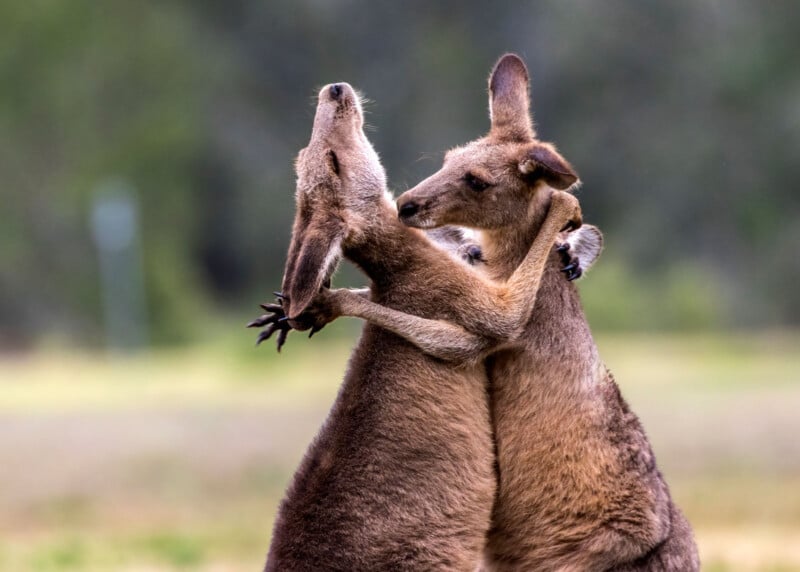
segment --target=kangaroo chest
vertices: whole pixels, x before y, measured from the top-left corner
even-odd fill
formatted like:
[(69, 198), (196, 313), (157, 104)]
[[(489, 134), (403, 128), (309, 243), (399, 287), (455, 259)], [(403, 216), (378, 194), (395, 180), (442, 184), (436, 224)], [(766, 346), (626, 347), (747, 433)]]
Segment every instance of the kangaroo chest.
[(625, 540), (609, 522), (636, 523), (632, 528), (646, 528), (666, 502), (650, 448), (635, 416), (627, 409), (612, 378), (600, 361), (593, 343), (559, 341), (559, 334), (552, 332), (529, 340), (525, 349), (500, 352), (489, 361), (492, 412), (499, 470), (498, 494), (489, 541), (490, 552), (497, 561), (509, 564), (508, 569), (562, 570), (567, 569), (600, 569)]

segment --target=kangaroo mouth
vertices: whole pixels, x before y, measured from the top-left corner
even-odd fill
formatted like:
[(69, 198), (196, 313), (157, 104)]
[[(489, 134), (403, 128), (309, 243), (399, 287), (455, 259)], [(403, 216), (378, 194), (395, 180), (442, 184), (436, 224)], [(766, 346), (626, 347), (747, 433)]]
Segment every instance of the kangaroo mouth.
[(437, 224), (432, 220), (423, 216), (418, 215), (411, 217), (399, 217), (401, 222), (406, 226), (414, 228), (423, 229), (430, 229), (437, 228)]

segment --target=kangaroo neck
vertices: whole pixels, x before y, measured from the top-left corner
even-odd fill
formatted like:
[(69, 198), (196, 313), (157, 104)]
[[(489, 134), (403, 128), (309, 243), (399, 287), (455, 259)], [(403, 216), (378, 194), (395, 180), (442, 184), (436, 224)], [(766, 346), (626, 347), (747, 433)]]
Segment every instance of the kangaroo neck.
[(537, 193), (529, 204), (528, 210), (522, 219), (515, 224), (497, 229), (490, 229), (481, 231), (481, 245), (486, 263), (485, 273), (494, 280), (501, 281), (508, 280), (526, 256), (546, 217), (548, 210), (549, 197), (544, 197), (542, 193)]
[(425, 259), (429, 245), (422, 232), (405, 226), (398, 219), (396, 211), (387, 204), (380, 204), (365, 222), (365, 224), (347, 240), (344, 246), (344, 255), (363, 270), (373, 282), (373, 287), (382, 290), (390, 288), (391, 282), (404, 272), (408, 272), (419, 265), (421, 259)]

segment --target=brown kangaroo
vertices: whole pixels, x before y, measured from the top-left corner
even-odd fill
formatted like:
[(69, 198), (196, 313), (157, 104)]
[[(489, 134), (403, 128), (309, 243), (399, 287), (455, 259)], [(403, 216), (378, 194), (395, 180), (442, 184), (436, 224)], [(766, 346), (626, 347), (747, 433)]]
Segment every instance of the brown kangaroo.
[[(368, 323), (352, 355), (343, 385), (323, 427), (305, 455), (280, 506), (265, 570), (475, 570), (481, 562), (496, 486), (485, 369), (481, 364), (458, 368), (429, 355), (392, 332)], [(564, 192), (553, 193), (538, 234), (515, 272), (502, 284), (495, 283), (431, 243), (421, 231), (402, 225), (386, 188), (385, 173), (362, 128), (363, 120), (359, 99), (348, 84), (332, 84), (320, 92), (311, 141), (298, 157), (297, 210), (283, 283), (284, 307), (289, 323), (301, 329), (310, 325), (301, 321), (303, 313), (330, 277), (343, 253), (371, 278), (371, 301), (354, 292), (342, 296), (354, 304), (382, 309), (387, 322), (409, 311), (412, 322), (437, 326), (440, 338), (456, 340), (454, 353), (493, 346), (520, 335), (534, 305), (539, 280), (560, 229), (581, 224), (577, 199)], [(260, 339), (285, 326), (266, 315), (252, 324), (267, 327)], [(266, 305), (268, 312), (282, 308)]]
[[(699, 569), (698, 553), (689, 523), (672, 501), (641, 424), (622, 397), (612, 376), (600, 360), (575, 287), (559, 275), (558, 259), (551, 256), (521, 345), (497, 351), (487, 360), (498, 463), (498, 496), (488, 541), (487, 562), (496, 570), (639, 570), (690, 571)], [(531, 178), (554, 177), (541, 168), (541, 144), (536, 138), (529, 111), (529, 78), (524, 63), (514, 54), (500, 59), (490, 79), (491, 130), (487, 136), (447, 153), (442, 169), (397, 199), (401, 220), (412, 227), (429, 228), (450, 223), (480, 229), (485, 271), (493, 280), (505, 281), (522, 260), (533, 237), (540, 231), (546, 210), (535, 199), (528, 211)]]

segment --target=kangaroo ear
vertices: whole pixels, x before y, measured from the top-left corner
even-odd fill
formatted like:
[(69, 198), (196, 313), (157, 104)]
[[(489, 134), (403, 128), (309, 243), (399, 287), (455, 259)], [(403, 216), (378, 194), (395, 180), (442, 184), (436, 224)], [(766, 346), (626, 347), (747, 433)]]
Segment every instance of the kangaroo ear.
[(559, 190), (565, 190), (578, 182), (578, 176), (572, 167), (552, 146), (545, 144), (537, 144), (527, 152), (519, 164), (519, 170), (522, 175), (531, 182), (542, 178), (550, 186)]
[(491, 134), (506, 140), (525, 140), (533, 138), (535, 134), (532, 125), (529, 108), (529, 76), (524, 62), (516, 54), (507, 54), (502, 56), (495, 66), (489, 79)]
[(592, 267), (599, 257), (603, 248), (603, 236), (599, 228), (593, 225), (585, 224), (579, 228), (569, 233), (566, 239), (569, 244), (572, 252), (580, 261), (581, 267), (584, 272), (588, 270)]
[(325, 283), (329, 280), (341, 258), (341, 244), (345, 234), (344, 221), (335, 217), (307, 216), (298, 211), (281, 291), (286, 297), (286, 315), (293, 319), (302, 314)]

